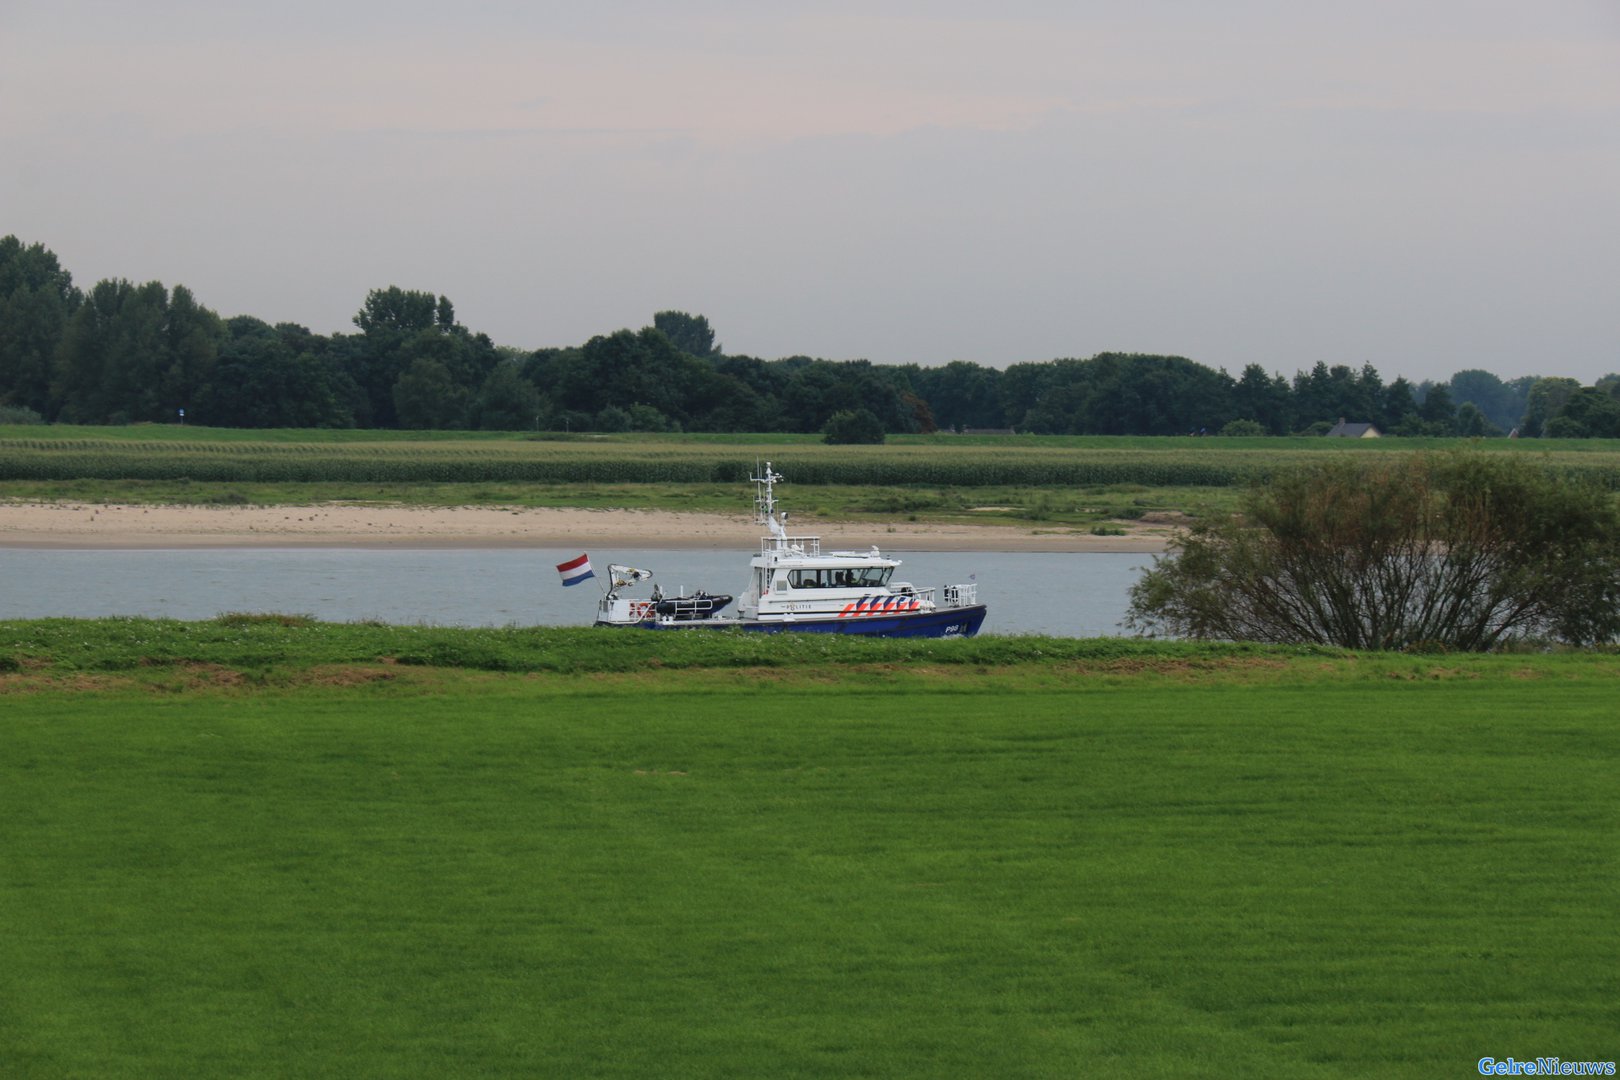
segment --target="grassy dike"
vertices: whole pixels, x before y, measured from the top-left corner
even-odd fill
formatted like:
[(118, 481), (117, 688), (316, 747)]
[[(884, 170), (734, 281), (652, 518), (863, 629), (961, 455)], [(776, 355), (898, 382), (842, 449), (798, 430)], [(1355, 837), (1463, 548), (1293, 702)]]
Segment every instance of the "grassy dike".
[(0, 1076), (1401, 1076), (1472, 1075), (1481, 1056), (1613, 1060), (1620, 1049), (1619, 656), (1418, 656), (1026, 638), (941, 642), (323, 625), (297, 619), (229, 617), (196, 624), (141, 620), (0, 623)]

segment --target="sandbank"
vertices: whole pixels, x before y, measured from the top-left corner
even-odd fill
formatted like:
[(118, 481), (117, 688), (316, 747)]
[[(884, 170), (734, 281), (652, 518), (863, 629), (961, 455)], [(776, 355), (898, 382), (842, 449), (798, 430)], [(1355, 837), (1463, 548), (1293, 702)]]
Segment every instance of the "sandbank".
[[(453, 507), (347, 504), (300, 506), (196, 506), (0, 501), (0, 548), (153, 549), (225, 547), (600, 548), (753, 550), (763, 532), (749, 516), (628, 509)], [(905, 522), (886, 524), (821, 521), (800, 515), (790, 523), (793, 534), (819, 535), (827, 549), (863, 550), (873, 545), (903, 551), (1162, 552), (1173, 529), (1163, 525), (1137, 525), (1124, 536), (1093, 536), (1088, 530), (1051, 526), (1017, 526)]]

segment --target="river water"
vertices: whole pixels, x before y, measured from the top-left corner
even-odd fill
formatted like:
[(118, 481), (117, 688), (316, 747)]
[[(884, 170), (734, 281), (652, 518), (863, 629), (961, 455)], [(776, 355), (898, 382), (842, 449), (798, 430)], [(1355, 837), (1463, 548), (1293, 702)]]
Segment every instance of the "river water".
[[(201, 621), (225, 612), (307, 614), (325, 621), (379, 620), (390, 623), (459, 626), (587, 625), (592, 621), (609, 560), (652, 570), (666, 591), (703, 588), (711, 592), (739, 593), (748, 579), (747, 555), (733, 551), (619, 550), (591, 554), (598, 578), (563, 588), (554, 565), (580, 555), (578, 549), (293, 549), (75, 550), (0, 548), (0, 619), (136, 615)], [(989, 613), (983, 633), (1081, 637), (1119, 635), (1131, 585), (1152, 559), (1151, 555), (1094, 553), (908, 552), (884, 552), (904, 561), (894, 578), (925, 587), (975, 580)]]

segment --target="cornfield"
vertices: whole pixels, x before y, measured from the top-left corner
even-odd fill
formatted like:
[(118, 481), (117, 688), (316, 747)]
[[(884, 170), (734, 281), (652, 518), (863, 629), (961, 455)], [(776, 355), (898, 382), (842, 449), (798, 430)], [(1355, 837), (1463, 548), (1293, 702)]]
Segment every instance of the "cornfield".
[[(791, 483), (810, 485), (876, 485), (1080, 487), (1119, 484), (1222, 487), (1247, 484), (1281, 468), (1322, 460), (1319, 450), (1227, 448), (1208, 442), (1153, 448), (1137, 446), (1109, 449), (1052, 446), (914, 445), (872, 447), (804, 445), (755, 447), (684, 442), (441, 442), (301, 443), (0, 438), (0, 480), (190, 480), (199, 482), (566, 483), (743, 484), (762, 459), (769, 458)], [(1538, 454), (1536, 460), (1570, 474), (1592, 476), (1611, 489), (1620, 489), (1620, 455)]]

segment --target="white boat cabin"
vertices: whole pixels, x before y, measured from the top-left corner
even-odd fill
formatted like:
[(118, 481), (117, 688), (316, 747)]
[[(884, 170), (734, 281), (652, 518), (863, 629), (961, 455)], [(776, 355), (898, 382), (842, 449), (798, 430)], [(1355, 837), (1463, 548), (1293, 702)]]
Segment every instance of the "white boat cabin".
[(883, 557), (875, 547), (866, 553), (821, 551), (819, 537), (790, 537), (783, 530), (780, 534), (762, 539), (760, 554), (750, 561), (751, 573), (747, 587), (739, 598), (739, 616), (762, 620), (790, 620), (810, 616), (845, 618), (934, 609), (933, 590), (918, 590), (908, 583), (891, 580), (900, 561)]
[[(968, 609), (977, 606), (976, 584), (947, 585), (940, 590), (915, 588), (912, 584), (892, 579), (901, 561), (883, 556), (876, 546), (865, 552), (822, 551), (819, 536), (789, 536), (786, 526), (787, 514), (775, 514), (774, 484), (782, 479), (767, 462), (761, 476), (751, 478), (756, 485), (756, 523), (767, 526), (771, 535), (762, 538), (759, 553), (750, 560), (750, 578), (738, 600), (735, 619), (717, 614), (732, 598), (703, 595), (645, 601), (620, 597), (619, 588), (651, 577), (651, 572), (611, 566), (613, 585), (600, 604), (597, 622), (610, 625), (693, 622), (709, 625), (810, 622), (831, 623), (885, 616), (920, 616), (940, 610)], [(970, 635), (978, 627), (975, 620), (965, 632)]]
[[(747, 587), (738, 600), (738, 615), (745, 619), (788, 622), (805, 618), (857, 619), (883, 615), (934, 611), (937, 606), (934, 588), (918, 589), (908, 582), (892, 580), (901, 561), (884, 557), (876, 546), (864, 553), (837, 551), (822, 553), (819, 536), (788, 536), (785, 515), (775, 515), (773, 485), (782, 477), (772, 472), (768, 462), (763, 476), (757, 477), (756, 522), (767, 526), (772, 534), (761, 539), (761, 552), (750, 561), (751, 573)], [(951, 607), (975, 605), (976, 584), (948, 586), (944, 605)]]

